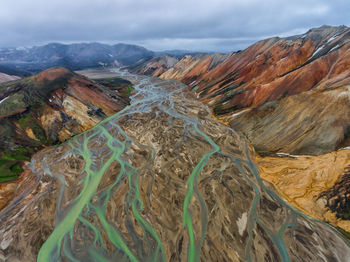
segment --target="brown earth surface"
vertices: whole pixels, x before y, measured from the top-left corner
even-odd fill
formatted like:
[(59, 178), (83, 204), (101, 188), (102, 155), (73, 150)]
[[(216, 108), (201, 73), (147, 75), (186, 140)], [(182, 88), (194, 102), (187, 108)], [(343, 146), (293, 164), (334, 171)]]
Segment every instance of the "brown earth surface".
[[(276, 189), (292, 203), (310, 215), (341, 227), (349, 231), (350, 207), (349, 202), (350, 190), (347, 174), (347, 151), (339, 150), (350, 145), (350, 35), (350, 28), (343, 26), (337, 27), (323, 26), (308, 31), (304, 34), (285, 38), (272, 38), (260, 41), (244, 50), (227, 54), (219, 54), (187, 56), (182, 59), (174, 66), (160, 75), (161, 78), (176, 79), (188, 84), (199, 100), (209, 105), (215, 118), (240, 133), (245, 135), (258, 153), (263, 157), (258, 157), (258, 164), (261, 168), (262, 176), (275, 185)], [(311, 156), (302, 156), (297, 158), (275, 157), (276, 153), (285, 153)], [(280, 172), (287, 172), (282, 177)], [(336, 162), (329, 160), (335, 158)]]
[(32, 173), (27, 175), (17, 191), (15, 200), (0, 213), (0, 259), (12, 261), (47, 261), (64, 260), (92, 261), (146, 261), (150, 258), (155, 261), (289, 261), (346, 261), (350, 254), (350, 249), (346, 241), (335, 231), (325, 224), (310, 219), (292, 209), (274, 193), (269, 184), (260, 180), (253, 157), (252, 149), (243, 137), (210, 118), (206, 107), (194, 100), (192, 95), (179, 90), (186, 87), (178, 82), (134, 77), (136, 94), (132, 99), (131, 106), (121, 114), (117, 114), (86, 132), (56, 147), (46, 148), (33, 156), (30, 165)]
[[(63, 68), (51, 68), (37, 75), (19, 80), (0, 84), (0, 201), (0, 210), (11, 199), (19, 181), (15, 181), (23, 170), (23, 161), (29, 161), (34, 153), (45, 147), (58, 144), (73, 136), (88, 130), (107, 117), (123, 109), (129, 102), (128, 94), (97, 83), (92, 80)], [(13, 182), (1, 184), (9, 180)]]
[[(346, 27), (323, 27), (309, 31), (303, 35), (287, 38), (273, 38), (261, 41), (242, 51), (228, 54), (221, 54), (186, 56), (171, 67), (168, 60), (151, 61), (139, 72), (169, 79), (176, 79), (188, 84), (200, 100), (210, 106), (214, 115), (240, 133), (244, 134), (257, 151), (265, 157), (256, 157), (261, 177), (273, 184), (278, 192), (287, 200), (298, 208), (311, 216), (350, 231), (349, 215), (350, 205), (350, 180), (348, 176), (350, 150), (337, 150), (350, 144), (349, 129), (350, 117), (349, 113), (350, 97), (350, 29)], [(229, 214), (220, 213), (227, 209), (221, 201), (222, 197), (216, 199), (227, 187), (223, 184), (211, 189), (215, 196), (201, 190), (208, 204), (215, 198), (214, 210), (222, 215), (213, 214), (224, 238), (230, 236), (237, 240), (237, 229), (240, 233), (245, 220), (244, 210), (241, 217)], [(182, 253), (182, 244), (189, 245), (189, 239), (182, 233), (175, 238), (161, 228), (156, 228), (167, 241), (167, 255), (179, 259), (187, 256), (186, 250)], [(145, 133), (131, 136), (153, 147), (161, 137), (156, 136), (155, 140), (149, 141), (142, 136), (151, 130), (153, 126), (144, 131), (142, 125), (152, 123), (154, 115), (141, 115), (132, 117), (133, 129)], [(71, 90), (67, 87), (66, 112), (75, 112), (93, 101), (85, 96), (76, 97), (76, 90), (83, 90), (78, 80), (78, 89)], [(272, 250), (257, 255), (258, 246), (269, 241), (262, 229), (257, 226), (254, 233), (254, 244), (257, 248), (251, 251), (254, 256), (264, 256), (273, 260), (277, 257)], [(233, 257), (237, 250), (233, 251), (223, 243), (217, 244), (215, 251), (209, 249), (209, 242), (203, 246), (202, 253), (206, 259), (212, 259), (221, 253)], [(169, 218), (151, 220), (178, 226), (176, 210), (177, 203), (174, 199), (175, 207)], [(60, 133), (59, 140), (65, 140), (73, 133), (82, 132), (76, 125), (67, 128), (74, 131)], [(297, 239), (288, 252), (292, 256), (298, 253), (302, 248)], [(218, 225), (217, 230), (208, 232), (211, 243), (216, 243), (221, 237), (215, 234), (220, 230)], [(48, 236), (53, 227), (53, 219), (42, 222), (48, 226), (41, 230)], [(270, 210), (261, 210), (263, 215), (269, 213), (275, 205), (265, 199), (262, 206)], [(60, 115), (50, 108), (44, 121), (49, 121), (53, 117), (59, 119)], [(153, 191), (157, 199), (168, 199), (158, 187)], [(171, 174), (184, 167), (187, 160), (181, 158), (181, 165), (172, 167)], [(158, 183), (167, 180), (167, 189), (172, 188), (171, 179), (178, 182), (178, 178), (165, 179), (162, 175)], [(298, 157), (274, 157), (276, 153), (298, 154)], [(49, 201), (46, 207), (48, 213), (52, 212), (56, 203)], [(331, 243), (329, 234), (324, 235), (319, 231), (315, 234)], [(55, 161), (68, 161), (64, 155), (52, 156)], [(200, 204), (194, 202), (194, 214), (199, 217)], [(96, 100), (102, 111), (108, 110), (109, 106), (101, 105), (102, 98)], [(38, 192), (48, 186), (45, 181), (39, 181)], [(303, 259), (309, 259), (317, 255), (305, 251)], [(36, 156), (42, 164), (48, 151)], [(162, 149), (162, 156), (167, 161), (172, 156)], [(172, 247), (178, 247), (181, 241), (181, 250), (171, 254)], [(302, 237), (307, 239), (307, 232), (316, 236), (303, 227)], [(229, 228), (234, 225), (235, 220), (238, 227), (234, 234)], [(27, 136), (32, 139), (34, 132), (24, 129)], [(312, 249), (316, 246), (303, 243), (306, 249)], [(174, 182), (174, 191), (179, 190), (179, 184)], [(34, 245), (30, 252), (36, 252), (39, 247)], [(27, 240), (24, 234), (20, 244), (24, 244)], [(137, 234), (142, 234), (139, 228), (135, 225)], [(38, 170), (44, 170), (44, 166), (37, 165)], [(60, 97), (64, 95), (58, 91), (55, 96)], [(131, 150), (137, 156), (138, 148)], [(166, 126), (167, 121), (163, 119), (162, 126)], [(11, 195), (11, 185), (6, 191)], [(143, 200), (147, 202), (147, 197), (143, 194)], [(317, 252), (324, 252), (320, 246)], [(122, 126), (131, 123), (121, 122)], [(114, 167), (119, 173), (120, 167)], [(74, 170), (65, 170), (73, 174)], [(118, 202), (122, 207), (126, 203)], [(86, 123), (83, 116), (78, 116)], [(90, 122), (92, 127), (97, 122)], [(211, 136), (217, 131), (210, 131)], [(149, 182), (146, 178), (144, 187)], [(127, 193), (125, 187), (121, 192)], [(167, 207), (173, 203), (165, 203)], [(331, 256), (325, 260), (333, 260)], [(61, 167), (57, 166), (58, 174)], [(244, 183), (237, 178), (238, 183)], [(198, 223), (195, 228), (201, 228)], [(24, 109), (18, 106), (18, 110)]]
[[(260, 41), (242, 51), (226, 54), (219, 54), (186, 56), (159, 77), (179, 80), (189, 85), (196, 94), (199, 100), (209, 105), (215, 116), (222, 118), (239, 132), (246, 133), (250, 141), (259, 153), (275, 153), (282, 150), (288, 153), (309, 154), (317, 154), (330, 152), (349, 144), (347, 140), (348, 132), (348, 116), (349, 102), (346, 98), (348, 87), (350, 87), (350, 29), (346, 27), (334, 27), (324, 26), (310, 30), (306, 34), (283, 38), (272, 38)], [(272, 128), (270, 123), (274, 123), (280, 127)], [(327, 137), (328, 127), (331, 135)], [(247, 116), (241, 112), (250, 112)], [(335, 107), (340, 102), (341, 108)], [(293, 97), (299, 93), (298, 99)], [(149, 67), (146, 62), (144, 68)], [(328, 122), (324, 120), (328, 116)]]
[[(337, 217), (337, 213), (331, 211), (328, 205), (330, 198), (322, 194), (333, 188), (336, 184), (347, 172), (350, 165), (350, 149), (345, 149), (334, 152), (317, 156), (296, 156), (262, 157), (256, 156), (256, 161), (259, 168), (259, 173), (262, 178), (273, 184), (279, 193), (288, 201), (307, 214), (313, 217), (331, 224), (342, 228), (350, 233), (350, 221)], [(337, 197), (348, 202), (349, 196), (338, 190)]]

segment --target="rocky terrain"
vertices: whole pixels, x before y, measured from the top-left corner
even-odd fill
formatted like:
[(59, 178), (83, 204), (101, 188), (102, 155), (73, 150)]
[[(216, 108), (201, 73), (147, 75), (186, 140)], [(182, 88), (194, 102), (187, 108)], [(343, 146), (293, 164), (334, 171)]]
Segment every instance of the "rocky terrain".
[(90, 130), (69, 140), (57, 147), (47, 148), (35, 154), (26, 169), (28, 173), (16, 192), (16, 197), (0, 214), (0, 259), (8, 261), (129, 261), (333, 261), (346, 261), (350, 255), (350, 246), (336, 231), (325, 224), (310, 219), (289, 206), (275, 194), (268, 183), (262, 181), (259, 176), (252, 149), (244, 138), (229, 128), (211, 119), (207, 108), (195, 100), (191, 93), (185, 91), (186, 87), (179, 82), (122, 75), (135, 83), (130, 106), (106, 119)]
[(259, 174), (265, 180), (275, 185), (276, 190), (289, 202), (293, 204), (307, 214), (320, 220), (325, 221), (350, 233), (349, 206), (350, 199), (349, 188), (350, 149), (341, 149), (341, 150), (317, 156), (296, 156), (294, 155), (290, 156), (282, 154), (278, 157), (256, 157), (256, 161), (259, 167)]
[(20, 79), (19, 78), (18, 76), (9, 75), (2, 73), (0, 73), (0, 83), (11, 81), (16, 80)]
[(125, 80), (120, 83), (118, 79), (102, 79), (100, 84), (63, 68), (52, 68), (32, 77), (0, 84), (0, 182), (15, 179), (23, 170), (24, 162), (30, 160), (31, 155), (46, 146), (58, 144), (73, 136), (91, 128), (105, 118), (123, 109), (129, 102), (131, 83)]
[(258, 152), (264, 155), (280, 152), (295, 154), (302, 154), (315, 155), (327, 153), (350, 145), (349, 135), (350, 125), (350, 91), (349, 87), (345, 84), (334, 88), (316, 88), (307, 92), (285, 98), (278, 101), (270, 102), (256, 108), (251, 109), (233, 117), (228, 121), (231, 127), (246, 135)]
[[(350, 238), (350, 164), (349, 111), (350, 99), (349, 50), (350, 29), (344, 26), (336, 27), (323, 26), (293, 37), (265, 39), (242, 51), (225, 54), (198, 54), (181, 57), (164, 54), (132, 64), (128, 70), (164, 79), (133, 75), (113, 70), (86, 70), (75, 73), (62, 68), (51, 69), (30, 78), (0, 84), (0, 170), (4, 180), (21, 177), (0, 186), (0, 261), (106, 261), (346, 261), (350, 256), (349, 241), (333, 228), (317, 220), (328, 222)], [(166, 79), (180, 80), (190, 88), (178, 82)], [(196, 102), (196, 98), (210, 108)], [(134, 83), (134, 91), (128, 80)]]
[[(175, 65), (160, 75), (161, 78), (180, 80), (190, 86), (196, 93), (199, 99), (209, 105), (216, 116), (221, 116), (238, 131), (244, 132), (249, 129), (248, 137), (258, 151), (273, 153), (279, 150), (283, 150), (289, 153), (325, 153), (341, 147), (347, 143), (347, 124), (340, 121), (342, 110), (337, 110), (329, 112), (321, 112), (323, 119), (308, 119), (324, 108), (324, 104), (330, 99), (334, 100), (334, 104), (343, 103), (347, 106), (347, 101), (340, 101), (343, 93), (346, 97), (346, 89), (349, 79), (350, 29), (346, 27), (324, 27), (313, 29), (302, 35), (285, 38), (272, 38), (260, 41), (244, 50), (235, 53), (206, 55), (186, 56)], [(273, 121), (277, 125), (285, 120), (285, 115), (297, 114), (302, 111), (302, 116), (290, 117), (286, 126), (292, 125), (289, 130), (282, 131), (277, 128), (270, 128), (269, 124)], [(317, 129), (311, 126), (317, 126), (327, 118), (327, 114), (335, 114), (329, 124)], [(330, 130), (332, 135), (329, 139), (325, 136), (316, 144), (315, 139), (321, 136), (315, 132), (322, 132)], [(146, 67), (151, 66), (156, 61), (151, 61), (136, 72), (147, 73)], [(301, 126), (307, 128), (297, 135), (293, 135), (295, 130)], [(297, 147), (289, 144), (295, 137), (299, 138)], [(253, 108), (259, 113), (243, 114)], [(159, 71), (153, 69), (153, 76), (159, 76)], [(256, 125), (258, 114), (263, 120)], [(250, 122), (249, 126), (239, 124), (244, 121)], [(273, 141), (277, 133), (280, 139)], [(267, 140), (266, 145), (261, 145), (263, 140)], [(305, 104), (310, 98), (314, 102)], [(296, 98), (296, 94), (303, 94)], [(306, 111), (313, 111), (309, 115)], [(291, 107), (295, 103), (299, 105)], [(303, 106), (303, 110), (298, 109)]]
[[(149, 65), (150, 68), (158, 68), (158, 75), (170, 68), (182, 58), (186, 55), (195, 53), (188, 51), (174, 50), (170, 50), (159, 52), (154, 52), (140, 46), (118, 43), (120, 44), (111, 45), (99, 43), (77, 43), (71, 44), (51, 43), (42, 46), (11, 48), (4, 48), (0, 49), (0, 72), (23, 77), (35, 74), (52, 67), (64, 67), (71, 70), (82, 70), (90, 68), (119, 67), (128, 67), (136, 69), (142, 67), (146, 62), (151, 61), (150, 64), (157, 62), (153, 66)], [(148, 69), (147, 74), (151, 73), (152, 69)]]
[(140, 74), (145, 75), (151, 75), (157, 77), (158, 77), (168, 70), (173, 67), (178, 63), (180, 59), (174, 56), (170, 56), (170, 55), (165, 54), (156, 57), (152, 59), (146, 63), (141, 63), (133, 67), (127, 67), (132, 71), (137, 71), (139, 75)]
[[(263, 177), (274, 184), (277, 190), (300, 209), (315, 217), (337, 225), (349, 231), (348, 223), (350, 210), (349, 205), (349, 190), (347, 185), (347, 161), (341, 163), (325, 160), (336, 158), (340, 154), (337, 150), (349, 146), (350, 100), (350, 28), (343, 26), (337, 27), (324, 26), (307, 31), (305, 34), (284, 38), (275, 37), (260, 41), (242, 51), (224, 54), (186, 56), (158, 77), (169, 79), (176, 79), (188, 84), (200, 100), (209, 106), (214, 117), (245, 136), (261, 156), (270, 156), (257, 160)], [(316, 157), (289, 157), (285, 154), (300, 155), (312, 155)], [(154, 76), (158, 76), (158, 71), (153, 67)], [(284, 153), (285, 157), (276, 156), (277, 153)], [(137, 69), (148, 67), (148, 63)]]

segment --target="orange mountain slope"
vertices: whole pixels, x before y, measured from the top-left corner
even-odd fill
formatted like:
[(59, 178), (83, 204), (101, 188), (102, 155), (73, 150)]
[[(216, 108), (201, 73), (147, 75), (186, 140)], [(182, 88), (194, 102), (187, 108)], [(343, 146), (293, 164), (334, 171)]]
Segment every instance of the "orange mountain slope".
[[(313, 29), (304, 34), (285, 38), (272, 38), (260, 41), (242, 51), (226, 54), (219, 54), (186, 56), (159, 77), (179, 80), (189, 85), (196, 93), (199, 99), (210, 106), (216, 116), (223, 117), (236, 129), (245, 133), (257, 149), (264, 153), (273, 153), (283, 150), (289, 153), (326, 153), (347, 144), (347, 125), (341, 110), (336, 109), (337, 102), (345, 112), (349, 104), (344, 95), (350, 82), (350, 29), (344, 26), (338, 27), (323, 26), (319, 28)], [(317, 143), (318, 136), (308, 130), (322, 123), (321, 131), (329, 130), (333, 137)], [(273, 121), (280, 126), (272, 130), (269, 125)], [(302, 130), (297, 130), (300, 124), (304, 124)], [(269, 102), (274, 102), (268, 106), (260, 107)], [(318, 112), (322, 112), (322, 118), (317, 117)], [(303, 94), (303, 97), (293, 97), (298, 94)], [(325, 107), (334, 110), (326, 112)], [(299, 145), (290, 144), (292, 140)], [(313, 115), (307, 113), (308, 110), (313, 112)], [(289, 128), (291, 132), (281, 129)], [(251, 109), (258, 110), (253, 112), (249, 113)], [(334, 102), (333, 106), (326, 102)], [(243, 120), (249, 124), (241, 124)], [(329, 122), (324, 122), (326, 116)], [(278, 143), (274, 140), (277, 135)], [(265, 120), (261, 123), (261, 118)]]
[(51, 68), (37, 75), (19, 80), (0, 84), (0, 181), (7, 181), (16, 178), (21, 171), (24, 161), (28, 161), (32, 154), (44, 147), (60, 143), (71, 137), (91, 128), (105, 118), (123, 109), (129, 102), (128, 94), (103, 85), (63, 68)]

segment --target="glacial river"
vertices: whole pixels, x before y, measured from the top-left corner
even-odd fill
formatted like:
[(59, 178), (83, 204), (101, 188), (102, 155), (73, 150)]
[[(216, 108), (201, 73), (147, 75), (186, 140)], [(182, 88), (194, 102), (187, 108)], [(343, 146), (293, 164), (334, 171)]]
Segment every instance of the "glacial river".
[[(295, 261), (302, 257), (321, 260), (333, 258), (344, 262), (349, 252), (348, 245), (335, 230), (324, 224), (308, 218), (291, 207), (275, 194), (271, 187), (260, 179), (257, 168), (251, 158), (251, 153), (243, 138), (230, 129), (210, 119), (208, 109), (185, 94), (186, 86), (178, 82), (120, 73), (122, 77), (128, 79), (135, 84), (130, 106), (103, 121), (92, 129), (71, 139), (56, 149), (55, 164), (50, 157), (32, 158), (32, 170), (42, 183), (44, 177), (50, 176), (55, 185), (49, 189), (56, 194), (58, 200), (51, 205), (57, 210), (53, 213), (54, 229), (42, 244), (37, 257), (37, 262), (58, 261), (235, 261)], [(332, 243), (333, 251), (327, 250), (329, 239)], [(222, 136), (217, 132), (226, 132)], [(69, 168), (64, 167), (68, 162)]]

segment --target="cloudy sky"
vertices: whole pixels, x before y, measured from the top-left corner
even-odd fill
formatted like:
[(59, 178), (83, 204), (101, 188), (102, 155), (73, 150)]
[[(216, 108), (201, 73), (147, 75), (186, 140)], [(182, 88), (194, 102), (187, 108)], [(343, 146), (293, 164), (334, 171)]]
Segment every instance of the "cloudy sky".
[(333, 25), (350, 25), (349, 7), (349, 0), (1, 0), (0, 11), (0, 47), (37, 45), (52, 42), (87, 42), (96, 41), (108, 43), (115, 43), (122, 42), (142, 45), (153, 50), (180, 49), (204, 51), (231, 51), (241, 49), (258, 40), (272, 36), (285, 36), (302, 33), (313, 27), (317, 27), (324, 24)]

